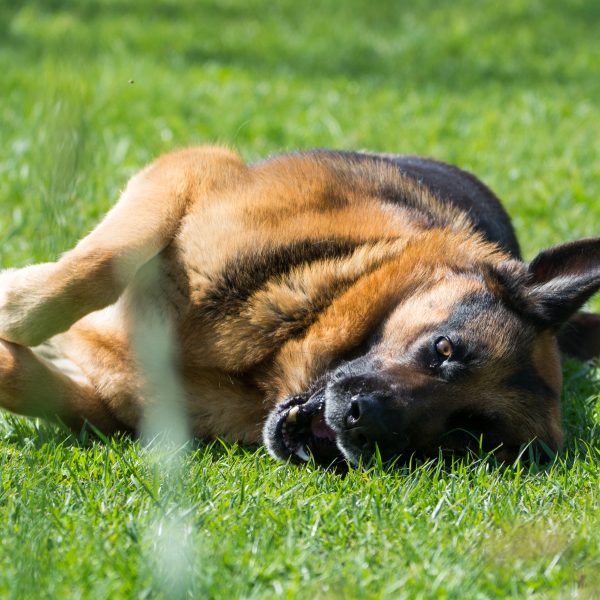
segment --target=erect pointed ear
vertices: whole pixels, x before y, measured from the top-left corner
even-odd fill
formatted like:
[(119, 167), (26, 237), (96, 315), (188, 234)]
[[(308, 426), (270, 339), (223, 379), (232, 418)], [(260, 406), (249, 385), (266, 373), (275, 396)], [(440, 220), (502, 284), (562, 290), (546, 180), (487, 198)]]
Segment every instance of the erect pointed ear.
[(600, 236), (571, 242), (542, 251), (528, 266), (528, 273), (525, 283), (525, 292), (527, 297), (528, 313), (542, 324), (548, 326), (557, 326), (567, 321), (600, 287)]

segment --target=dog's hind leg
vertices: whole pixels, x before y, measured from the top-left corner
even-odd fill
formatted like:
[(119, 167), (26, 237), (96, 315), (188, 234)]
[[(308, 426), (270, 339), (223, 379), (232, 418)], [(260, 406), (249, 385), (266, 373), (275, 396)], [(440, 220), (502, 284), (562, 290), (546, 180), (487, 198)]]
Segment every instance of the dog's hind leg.
[(0, 273), (0, 338), (26, 346), (34, 346), (56, 334), (64, 331), (85, 315), (114, 303), (141, 266), (165, 248), (177, 233), (181, 222), (191, 205), (204, 201), (213, 193), (235, 184), (247, 176), (247, 168), (237, 155), (220, 148), (207, 147), (183, 150), (163, 156), (132, 178), (119, 201), (100, 224), (72, 250), (53, 263), (46, 263)]
[(29, 348), (0, 340), (0, 406), (18, 414), (28, 416), (57, 417), (70, 427), (77, 430), (87, 421), (91, 423), (101, 431), (107, 434), (126, 429), (109, 410), (92, 385), (83, 378), (79, 380), (69, 376), (50, 362), (43, 359)]

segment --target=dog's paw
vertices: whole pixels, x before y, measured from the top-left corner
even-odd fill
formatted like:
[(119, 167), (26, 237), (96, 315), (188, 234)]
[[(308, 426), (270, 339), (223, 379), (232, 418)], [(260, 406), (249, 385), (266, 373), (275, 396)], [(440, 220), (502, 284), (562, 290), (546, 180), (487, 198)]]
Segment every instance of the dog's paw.
[(52, 301), (49, 296), (53, 267), (53, 262), (26, 267), (21, 269), (10, 269), (0, 272), (0, 338), (15, 343), (26, 346), (35, 346), (52, 336), (56, 331), (56, 327), (52, 317), (52, 310), (48, 310)]

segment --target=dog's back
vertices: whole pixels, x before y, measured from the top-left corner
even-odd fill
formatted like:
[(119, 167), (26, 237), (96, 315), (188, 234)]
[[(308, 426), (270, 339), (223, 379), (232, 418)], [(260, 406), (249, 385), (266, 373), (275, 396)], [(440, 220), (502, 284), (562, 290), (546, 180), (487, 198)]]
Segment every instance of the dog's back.
[[(509, 217), (499, 200), (491, 190), (477, 178), (468, 172), (451, 165), (430, 159), (416, 156), (386, 155), (374, 155), (379, 158), (390, 161), (399, 168), (401, 173), (429, 189), (436, 198), (445, 203), (450, 203), (467, 213), (475, 228), (482, 232), (487, 239), (497, 244), (515, 258), (520, 258), (520, 248)], [(362, 155), (358, 154), (367, 158), (373, 155)]]

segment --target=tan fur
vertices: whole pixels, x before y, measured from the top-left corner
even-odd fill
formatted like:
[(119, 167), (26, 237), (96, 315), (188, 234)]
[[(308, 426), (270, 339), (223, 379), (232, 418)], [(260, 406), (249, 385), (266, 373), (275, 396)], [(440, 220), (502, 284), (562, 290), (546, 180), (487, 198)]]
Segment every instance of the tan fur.
[(558, 395), (562, 386), (562, 371), (560, 367), (560, 353), (556, 339), (550, 332), (546, 331), (540, 334), (535, 340), (532, 353), (532, 362), (537, 372), (548, 386), (551, 389)]
[[(381, 354), (386, 361), (423, 326), (449, 316), (439, 303), (451, 305), (483, 286), (482, 281), (457, 274), (466, 264), (499, 264), (508, 257), (473, 231), (466, 214), (439, 202), (426, 190), (384, 163), (372, 169), (332, 167), (331, 158), (306, 156), (284, 157), (250, 167), (226, 149), (206, 148), (184, 150), (163, 156), (131, 179), (120, 199), (98, 227), (58, 261), (0, 273), (0, 337), (7, 341), (0, 345), (0, 405), (22, 415), (56, 414), (73, 425), (87, 419), (103, 430), (138, 429), (146, 403), (147, 378), (137, 359), (133, 332), (144, 328), (144, 319), (159, 321), (172, 330), (176, 346), (176, 367), (182, 382), (193, 433), (206, 438), (218, 435), (247, 442), (259, 442), (262, 423), (271, 407), (286, 397), (301, 392), (338, 357), (361, 341), (388, 317)], [(242, 253), (260, 255), (280, 243), (308, 240), (341, 239), (359, 246), (345, 255), (301, 264), (252, 291), (240, 310), (215, 319), (207, 318), (208, 294), (224, 266)], [(432, 228), (423, 215), (408, 206), (391, 208), (373, 198), (373, 186), (388, 183), (429, 210), (445, 226)], [(533, 360), (540, 375), (554, 391), (560, 389), (554, 346), (542, 338), (536, 343)], [(58, 359), (52, 364), (34, 347), (46, 341)], [(53, 366), (67, 360), (74, 368), (67, 373)], [(297, 315), (292, 323), (280, 315)]]

